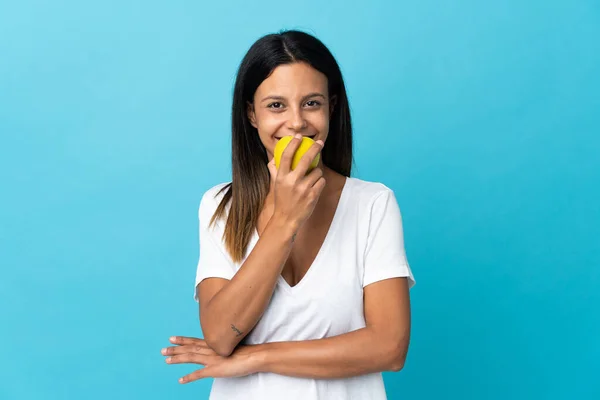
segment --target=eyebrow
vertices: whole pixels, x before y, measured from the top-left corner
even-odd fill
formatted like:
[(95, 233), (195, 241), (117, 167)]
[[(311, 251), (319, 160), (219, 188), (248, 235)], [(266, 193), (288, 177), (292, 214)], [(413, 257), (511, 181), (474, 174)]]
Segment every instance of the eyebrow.
[[(260, 101), (263, 102), (267, 100), (276, 100), (278, 101), (285, 100), (285, 97), (281, 96), (273, 95), (265, 97)], [(321, 97), (326, 100), (325, 94), (324, 96), (323, 94), (316, 92), (304, 96), (302, 100), (305, 100), (309, 98), (316, 97)]]

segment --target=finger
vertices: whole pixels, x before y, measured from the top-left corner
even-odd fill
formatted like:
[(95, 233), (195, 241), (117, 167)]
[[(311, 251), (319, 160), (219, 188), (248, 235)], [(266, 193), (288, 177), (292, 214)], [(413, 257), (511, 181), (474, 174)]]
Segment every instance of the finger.
[(312, 188), (323, 175), (323, 170), (320, 168), (315, 168), (305, 176), (303, 185), (304, 184), (306, 184), (308, 189)]
[(211, 356), (193, 353), (182, 354), (168, 357), (164, 360), (168, 364), (184, 364), (189, 363), (205, 365), (210, 362)]
[(267, 165), (271, 177), (271, 181), (272, 183), (275, 179), (277, 175), (277, 168), (275, 164), (275, 159), (273, 158)]
[(207, 367), (200, 369), (193, 372), (180, 378), (178, 382), (184, 384), (188, 383), (204, 378), (210, 377), (211, 375), (211, 371), (210, 367)]
[(325, 187), (326, 183), (326, 182), (325, 178), (321, 176), (313, 186), (312, 188), (315, 193), (318, 196), (316, 197), (320, 196), (320, 195)]
[(294, 137), (286, 147), (282, 154), (280, 162), (279, 169), (278, 173), (286, 174), (290, 172), (293, 158), (295, 153), (299, 147), (302, 141), (302, 135), (297, 133)]
[(307, 172), (310, 165), (321, 151), (323, 147), (323, 141), (318, 140), (311, 146), (301, 158), (295, 170), (294, 171), (300, 176), (304, 176)]
[(183, 346), (175, 346), (163, 348), (160, 354), (168, 356), (189, 353), (194, 353), (208, 355), (217, 355), (211, 348), (206, 345), (185, 345)]
[(171, 343), (179, 345), (188, 345), (201, 344), (205, 344), (207, 343), (203, 339), (191, 337), (179, 336), (173, 336), (169, 339)]

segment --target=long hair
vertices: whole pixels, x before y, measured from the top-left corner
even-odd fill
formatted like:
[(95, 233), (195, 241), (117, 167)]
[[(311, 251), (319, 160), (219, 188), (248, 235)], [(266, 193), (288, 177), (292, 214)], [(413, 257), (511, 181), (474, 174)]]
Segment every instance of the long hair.
[(320, 40), (309, 34), (295, 30), (289, 30), (263, 36), (252, 45), (244, 57), (239, 67), (234, 88), (232, 110), (232, 181), (220, 190), (226, 192), (211, 219), (211, 224), (226, 214), (227, 205), (231, 202), (226, 221), (223, 239), (227, 250), (234, 262), (240, 262), (245, 256), (249, 242), (255, 230), (260, 213), (269, 190), (270, 176), (267, 165), (268, 161), (267, 151), (260, 140), (257, 129), (252, 126), (247, 114), (248, 104), (252, 104), (255, 92), (259, 86), (278, 66), (298, 62), (307, 63), (327, 77), (329, 97), (335, 101), (331, 115), (327, 143), (321, 154), (323, 164), (342, 175), (350, 177), (352, 162), (352, 131), (349, 105), (341, 71), (334, 57), (328, 49)]

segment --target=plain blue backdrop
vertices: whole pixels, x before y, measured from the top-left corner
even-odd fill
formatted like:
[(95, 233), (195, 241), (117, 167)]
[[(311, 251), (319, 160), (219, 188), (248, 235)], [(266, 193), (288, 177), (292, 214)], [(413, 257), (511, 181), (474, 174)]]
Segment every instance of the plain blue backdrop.
[(211, 380), (181, 386), (176, 380), (194, 367), (166, 365), (160, 351), (171, 335), (200, 335), (196, 304), (192, 297), (197, 255), (197, 207), (203, 191), (230, 178), (230, 102), (236, 69), (247, 48), (261, 35), (285, 28), (299, 28), (319, 36), (337, 57), (346, 79), (355, 125), (355, 177), (383, 182), (395, 191), (403, 213), (407, 253), (418, 283), (412, 291), (413, 335), (406, 367), (400, 373), (384, 375), (390, 399), (600, 399), (600, 154), (600, 4), (596, 1), (397, 1), (329, 2), (57, 1), (0, 1), (0, 340), (4, 345), (0, 367), (0, 399), (206, 399)]

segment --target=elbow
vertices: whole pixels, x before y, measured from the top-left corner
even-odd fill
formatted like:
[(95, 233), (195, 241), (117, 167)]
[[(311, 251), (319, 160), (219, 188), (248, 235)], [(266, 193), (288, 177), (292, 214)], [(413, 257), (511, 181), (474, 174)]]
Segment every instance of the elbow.
[(202, 331), (204, 336), (204, 340), (207, 346), (220, 356), (225, 357), (230, 356), (233, 352), (237, 343), (233, 343), (230, 341), (228, 341), (226, 336), (223, 332), (216, 329), (214, 324), (212, 324), (208, 321), (202, 319), (202, 316), (200, 319), (200, 327)]
[(217, 355), (221, 356), (222, 357), (229, 357), (233, 352), (233, 348), (229, 347), (224, 347), (220, 348), (218, 347), (215, 349), (213, 349)]
[(206, 333), (204, 339), (207, 345), (217, 354), (222, 357), (228, 357), (232, 354), (235, 347), (232, 343), (228, 343), (217, 335)]
[(400, 357), (395, 358), (389, 365), (388, 371), (393, 372), (398, 372), (402, 370), (404, 366), (405, 361), (405, 357), (404, 356), (400, 356)]
[(401, 371), (404, 367), (406, 359), (408, 348), (408, 344), (407, 340), (403, 340), (392, 343), (387, 349), (386, 355), (388, 355), (387, 360), (386, 370), (392, 372), (397, 372)]

